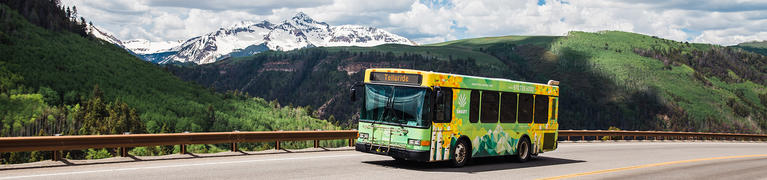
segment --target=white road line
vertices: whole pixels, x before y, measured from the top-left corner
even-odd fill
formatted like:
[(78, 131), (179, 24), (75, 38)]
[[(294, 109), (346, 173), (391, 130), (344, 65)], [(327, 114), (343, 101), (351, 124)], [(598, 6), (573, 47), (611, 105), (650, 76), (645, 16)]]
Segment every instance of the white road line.
[(243, 163), (260, 162), (273, 161), (296, 160), (316, 159), (327, 158), (349, 157), (354, 156), (361, 156), (365, 154), (353, 154), (351, 155), (339, 155), (325, 156), (303, 157), (292, 158), (270, 159), (262, 159), (250, 160), (236, 161), (214, 162), (206, 163), (188, 164), (170, 165), (158, 166), (140, 167), (130, 168), (108, 169), (101, 170), (83, 171), (70, 172), (56, 173), (44, 174), (26, 175), (20, 176), (0, 177), (0, 180), (11, 179), (29, 178), (36, 177), (54, 176), (69, 175), (81, 174), (96, 173), (108, 172), (127, 171), (148, 169), (169, 168), (179, 167), (198, 166), (212, 165), (229, 164)]

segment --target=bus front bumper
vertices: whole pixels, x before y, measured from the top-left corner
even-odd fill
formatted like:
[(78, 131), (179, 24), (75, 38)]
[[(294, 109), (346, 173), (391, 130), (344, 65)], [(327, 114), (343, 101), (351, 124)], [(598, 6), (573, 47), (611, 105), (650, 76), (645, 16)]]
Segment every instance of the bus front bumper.
[(397, 158), (401, 158), (407, 160), (425, 162), (429, 161), (429, 151), (408, 150), (397, 147), (392, 147), (388, 149), (390, 147), (378, 145), (373, 145), (369, 143), (361, 143), (357, 142), (355, 146), (356, 151), (389, 156)]

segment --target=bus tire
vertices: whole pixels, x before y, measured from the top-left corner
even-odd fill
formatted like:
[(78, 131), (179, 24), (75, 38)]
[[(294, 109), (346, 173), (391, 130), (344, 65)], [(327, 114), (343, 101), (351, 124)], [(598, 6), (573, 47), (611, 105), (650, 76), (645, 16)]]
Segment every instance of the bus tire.
[(467, 164), (471, 157), (470, 148), (469, 144), (464, 140), (460, 140), (453, 149), (453, 156), (452, 163), (453, 167), (461, 167)]
[(522, 163), (526, 162), (530, 160), (532, 155), (531, 154), (530, 150), (531, 148), (530, 142), (527, 137), (523, 137), (519, 142), (517, 145), (518, 145), (517, 150), (518, 152), (514, 159), (518, 160), (516, 161)]

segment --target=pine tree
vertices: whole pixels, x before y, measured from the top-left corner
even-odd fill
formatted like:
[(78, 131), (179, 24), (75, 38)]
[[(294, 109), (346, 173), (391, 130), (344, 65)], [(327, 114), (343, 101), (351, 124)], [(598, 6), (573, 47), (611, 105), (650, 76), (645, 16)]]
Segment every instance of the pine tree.
[(68, 6), (66, 9), (66, 18), (71, 20), (72, 16), (72, 12), (70, 8)]
[(212, 105), (208, 105), (207, 111), (208, 113), (208, 115), (206, 127), (205, 127), (207, 132), (209, 132), (213, 130), (215, 128), (213, 128), (216, 122), (215, 111), (214, 107)]
[(75, 19), (77, 18), (78, 14), (76, 6), (72, 6), (72, 18)]

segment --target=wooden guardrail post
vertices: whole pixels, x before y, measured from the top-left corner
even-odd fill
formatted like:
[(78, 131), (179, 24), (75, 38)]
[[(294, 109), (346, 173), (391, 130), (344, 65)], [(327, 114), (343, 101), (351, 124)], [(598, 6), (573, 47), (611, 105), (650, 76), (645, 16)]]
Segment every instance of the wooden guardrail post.
[(121, 147), (119, 148), (120, 150), (120, 156), (123, 157), (128, 157), (128, 151), (126, 147)]
[(280, 150), (281, 149), (280, 146), (280, 141), (279, 140), (275, 142), (275, 150)]
[(183, 154), (187, 154), (187, 149), (186, 144), (180, 144), (180, 151), (179, 153), (183, 155)]
[(237, 144), (238, 143), (235, 142), (231, 143), (231, 151), (233, 152), (237, 152), (238, 150)]
[(319, 148), (319, 140), (314, 140), (313, 143), (314, 141), (314, 146), (312, 147), (316, 148)]
[(61, 161), (62, 158), (61, 151), (55, 150), (56, 151), (52, 151), (52, 161)]

